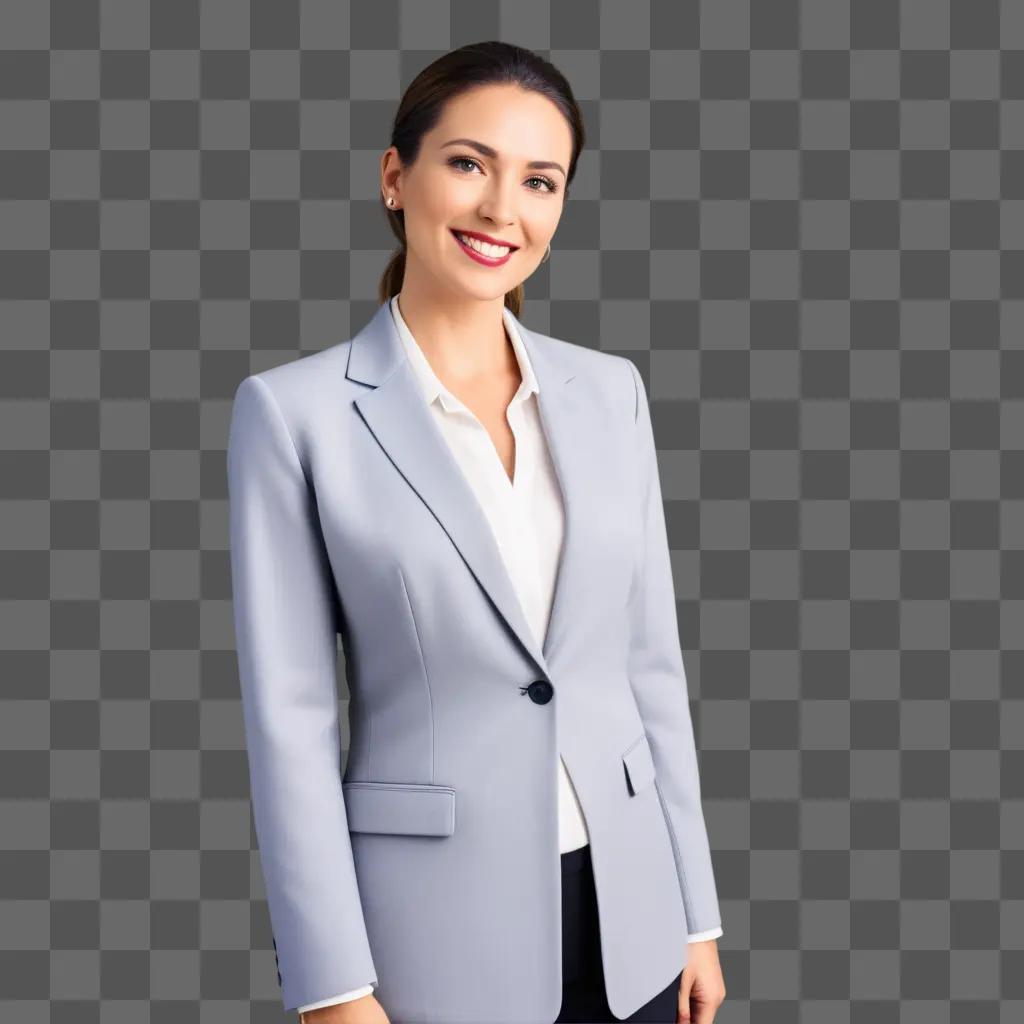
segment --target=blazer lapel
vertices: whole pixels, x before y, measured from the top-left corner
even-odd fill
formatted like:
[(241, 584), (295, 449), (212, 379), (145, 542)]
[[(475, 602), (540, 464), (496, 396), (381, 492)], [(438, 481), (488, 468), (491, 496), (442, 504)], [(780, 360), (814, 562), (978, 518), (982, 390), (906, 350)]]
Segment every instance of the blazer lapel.
[(542, 672), (549, 672), (549, 660), (566, 626), (574, 567), (580, 557), (579, 537), (589, 476), (601, 469), (591, 451), (596, 439), (568, 383), (574, 376), (559, 360), (549, 341), (516, 321), (540, 386), (538, 396), (541, 419), (565, 505), (565, 532), (548, 630), (541, 646), (531, 631), (485, 514), (424, 400), (405, 354), (387, 302), (353, 338), (346, 373), (349, 378), (373, 386), (354, 400), (356, 407), (385, 453), (440, 523), (491, 602)]
[(528, 329), (515, 317), (539, 384), (537, 399), (541, 423), (562, 495), (564, 511), (564, 533), (548, 627), (543, 644), (543, 655), (550, 664), (567, 628), (572, 612), (580, 613), (584, 594), (573, 590), (584, 553), (585, 499), (600, 493), (595, 487), (602, 478), (604, 468), (596, 454), (601, 448), (600, 425), (578, 391), (571, 385), (575, 375), (561, 363), (553, 341)]

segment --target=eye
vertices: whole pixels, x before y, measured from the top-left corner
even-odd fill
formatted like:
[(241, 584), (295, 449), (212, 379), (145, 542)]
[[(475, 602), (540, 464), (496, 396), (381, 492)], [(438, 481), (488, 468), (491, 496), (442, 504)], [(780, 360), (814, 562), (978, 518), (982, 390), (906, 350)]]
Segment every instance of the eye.
[(558, 191), (558, 187), (554, 181), (544, 176), (535, 176), (527, 180), (531, 181), (535, 180), (543, 182), (548, 186), (549, 192), (553, 194)]
[[(558, 190), (558, 184), (546, 176), (536, 175), (525, 180), (529, 181), (540, 181), (546, 185), (549, 194), (555, 194)], [(462, 164), (469, 164), (476, 167), (480, 166), (476, 159), (466, 156), (456, 156), (448, 159), (448, 164), (453, 167)], [(539, 192), (543, 190), (536, 188), (532, 188), (528, 190)]]
[(466, 163), (479, 166), (476, 161), (471, 158), (465, 157), (457, 157), (452, 158), (448, 161), (449, 165), (453, 166)]

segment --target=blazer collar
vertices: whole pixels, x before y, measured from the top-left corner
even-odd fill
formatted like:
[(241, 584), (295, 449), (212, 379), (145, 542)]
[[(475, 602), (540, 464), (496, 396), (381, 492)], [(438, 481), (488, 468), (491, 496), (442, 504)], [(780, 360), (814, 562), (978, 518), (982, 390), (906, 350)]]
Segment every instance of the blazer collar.
[[(568, 344), (531, 331), (506, 308), (505, 318), (516, 330), (536, 381), (539, 415), (562, 494), (565, 513), (565, 530), (548, 630), (541, 645), (534, 638), (486, 517), (424, 398), (420, 383), (401, 340), (390, 306), (386, 301), (351, 341), (346, 377), (370, 387), (353, 402), (383, 451), (439, 522), (494, 607), (542, 673), (550, 672), (550, 662), (568, 627), (572, 586), (587, 554), (581, 541), (587, 495), (599, 492), (603, 471), (598, 430), (603, 425), (582, 396), (569, 386), (575, 375), (568, 360)], [(575, 614), (584, 595), (577, 593), (571, 612)]]
[[(446, 388), (437, 376), (403, 317), (399, 302), (399, 295), (395, 294), (389, 302), (400, 340), (412, 365), (428, 405), (437, 400), (446, 411), (465, 410), (464, 404)], [(503, 307), (504, 324), (516, 358), (521, 378), (521, 385), (511, 402), (523, 401), (540, 389), (515, 319), (508, 307)]]

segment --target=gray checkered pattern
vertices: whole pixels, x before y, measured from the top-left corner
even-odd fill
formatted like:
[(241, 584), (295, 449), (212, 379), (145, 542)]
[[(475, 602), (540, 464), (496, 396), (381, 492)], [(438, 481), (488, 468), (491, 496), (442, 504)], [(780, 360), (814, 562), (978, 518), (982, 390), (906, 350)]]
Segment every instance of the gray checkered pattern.
[(651, 385), (679, 607), (725, 931), (720, 947), (729, 996), (716, 1021), (764, 1024), (1006, 1024), (1024, 1017), (1024, 2), (1013, 0), (742, 0), (530, 3), (6, 0), (0, 5), (0, 807), (0, 1018), (26, 1024), (283, 1020), (251, 814), (231, 622), (224, 454), (231, 395), (243, 376), (351, 336), (374, 312), (376, 282), (392, 242), (379, 202), (379, 158), (402, 87), (433, 57), (467, 41), (503, 37), (547, 54), (571, 78), (591, 136), (549, 260), (529, 282), (524, 320), (541, 331), (633, 357)]

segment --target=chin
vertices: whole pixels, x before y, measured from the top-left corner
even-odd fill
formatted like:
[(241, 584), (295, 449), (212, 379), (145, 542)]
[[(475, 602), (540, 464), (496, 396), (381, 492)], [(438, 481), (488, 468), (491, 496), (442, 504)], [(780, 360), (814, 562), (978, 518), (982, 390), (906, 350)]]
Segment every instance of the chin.
[(465, 294), (479, 301), (485, 301), (503, 298), (506, 293), (515, 287), (516, 282), (512, 282), (506, 286), (490, 284), (490, 286), (478, 284), (476, 287), (463, 285), (461, 289)]

